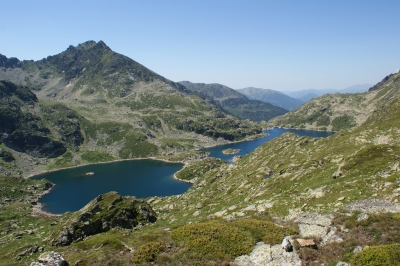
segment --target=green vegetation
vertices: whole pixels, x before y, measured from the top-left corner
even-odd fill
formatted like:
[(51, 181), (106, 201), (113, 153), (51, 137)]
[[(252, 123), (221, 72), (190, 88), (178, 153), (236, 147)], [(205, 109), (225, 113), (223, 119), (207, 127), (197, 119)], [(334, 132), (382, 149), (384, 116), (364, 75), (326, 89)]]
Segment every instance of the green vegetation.
[(332, 121), (332, 129), (333, 131), (337, 131), (345, 129), (350, 129), (356, 126), (355, 118), (351, 116), (347, 115), (341, 115), (343, 116), (335, 117)]
[(394, 244), (392, 245), (379, 246), (373, 247), (369, 247), (357, 254), (355, 254), (351, 260), (351, 265), (358, 266), (368, 266), (391, 265), (400, 265), (400, 244)]
[(73, 156), (71, 152), (68, 151), (61, 156), (57, 157), (53, 162), (52, 164), (48, 165), (48, 167), (47, 167), (49, 170), (54, 169), (62, 168), (71, 167), (75, 165), (73, 160)]
[(209, 222), (204, 223), (199, 223), (190, 225), (186, 225), (172, 231), (171, 236), (177, 245), (182, 245), (190, 252), (198, 253), (198, 256), (207, 257), (211, 259), (225, 259), (227, 260), (235, 258), (237, 256), (249, 253), (252, 249), (255, 243), (250, 234), (241, 230), (237, 227), (229, 223)]
[(101, 162), (105, 162), (115, 160), (115, 158), (107, 153), (108, 152), (96, 150), (98, 151), (87, 151), (83, 153), (82, 152), (81, 159), (85, 161), (91, 163)]
[(141, 158), (153, 156), (157, 155), (158, 151), (158, 147), (157, 146), (146, 141), (146, 139), (145, 135), (132, 133), (128, 135), (127, 135), (124, 140), (125, 140), (124, 147), (119, 151), (119, 155), (122, 159), (135, 158)]
[(255, 241), (256, 242), (263, 241), (263, 242), (271, 245), (280, 244), (285, 236), (298, 234), (298, 231), (292, 228), (284, 226), (278, 226), (272, 222), (252, 219), (243, 219), (233, 222), (234, 225), (240, 228), (245, 231), (250, 232)]
[(164, 249), (164, 245), (158, 242), (148, 242), (144, 244), (138, 247), (138, 248), (134, 253), (134, 262), (137, 263), (149, 262), (154, 261), (154, 260), (160, 252)]
[(372, 175), (377, 173), (377, 169), (381, 168), (381, 166), (390, 162), (395, 161), (396, 157), (395, 153), (396, 154), (400, 154), (400, 148), (396, 146), (384, 145), (369, 145), (358, 152), (351, 158), (349, 160), (341, 169), (345, 171), (352, 171), (356, 174), (365, 175), (367, 174)]
[(250, 253), (255, 243), (261, 241), (272, 244), (276, 244), (280, 243), (285, 235), (297, 233), (294, 229), (279, 226), (271, 222), (252, 219), (245, 219), (234, 222), (226, 222), (222, 220), (214, 220), (187, 225), (178, 228), (172, 231), (171, 236), (175, 242), (175, 245), (182, 245), (189, 254), (188, 256), (204, 256), (210, 259), (221, 260), (219, 259), (228, 260), (232, 259), (237, 256)]

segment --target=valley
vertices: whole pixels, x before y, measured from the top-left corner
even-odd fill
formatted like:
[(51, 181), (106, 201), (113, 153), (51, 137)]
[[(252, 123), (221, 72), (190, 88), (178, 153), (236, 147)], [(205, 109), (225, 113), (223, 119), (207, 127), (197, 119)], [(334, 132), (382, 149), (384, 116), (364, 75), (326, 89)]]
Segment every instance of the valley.
[[(0, 163), (1, 210), (0, 217), (0, 265), (30, 265), (47, 251), (59, 252), (72, 265), (149, 265), (255, 265), (272, 265), (288, 263), (292, 265), (364, 265), (370, 264), (396, 265), (400, 256), (398, 230), (400, 223), (400, 172), (399, 107), (400, 73), (390, 74), (366, 93), (346, 94), (329, 94), (313, 99), (296, 109), (269, 119), (244, 120), (224, 106), (222, 100), (203, 91), (186, 88), (184, 83), (175, 83), (155, 73), (129, 58), (114, 52), (103, 42), (90, 41), (39, 61), (20, 61), (14, 58), (0, 57), (1, 126)], [(185, 168), (177, 173), (175, 177), (193, 183), (185, 193), (168, 196), (152, 196), (140, 199), (110, 192), (95, 196), (81, 210), (56, 216), (35, 213), (40, 198), (53, 186), (47, 180), (34, 180), (25, 177), (51, 170), (88, 164), (138, 158), (154, 158), (185, 164)], [(235, 159), (230, 163), (211, 157), (197, 149), (264, 137), (261, 125), (268, 128), (307, 129), (336, 132), (325, 138), (314, 138), (287, 132), (264, 143), (249, 153)], [(293, 247), (287, 251), (280, 246), (286, 236)], [(304, 239), (312, 241), (313, 245), (302, 245)], [(71, 193), (64, 196), (67, 201)]]

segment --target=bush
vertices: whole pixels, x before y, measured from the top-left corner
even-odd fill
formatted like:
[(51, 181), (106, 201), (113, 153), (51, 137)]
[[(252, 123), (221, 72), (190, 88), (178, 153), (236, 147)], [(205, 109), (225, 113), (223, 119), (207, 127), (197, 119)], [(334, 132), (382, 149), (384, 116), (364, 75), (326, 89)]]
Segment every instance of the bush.
[(186, 225), (172, 231), (171, 236), (177, 245), (182, 245), (190, 252), (195, 252), (213, 259), (232, 259), (241, 255), (250, 253), (255, 242), (250, 233), (243, 231), (231, 223), (223, 224), (216, 222), (205, 222), (207, 223), (202, 223)]
[(234, 225), (251, 234), (255, 240), (255, 242), (262, 241), (271, 245), (277, 244), (281, 243), (284, 237), (288, 235), (291, 235), (299, 233), (295, 229), (287, 227), (277, 225), (271, 222), (267, 221), (261, 221), (253, 219), (244, 219), (233, 222)]
[(160, 252), (164, 249), (164, 245), (158, 242), (149, 242), (139, 246), (139, 247), (134, 253), (134, 257), (133, 261), (136, 263), (140, 263), (154, 261), (154, 260)]
[(375, 246), (369, 247), (365, 249), (361, 252), (354, 255), (351, 260), (351, 265), (356, 266), (363, 266), (386, 265), (400, 265), (400, 244), (392, 244), (394, 245)]

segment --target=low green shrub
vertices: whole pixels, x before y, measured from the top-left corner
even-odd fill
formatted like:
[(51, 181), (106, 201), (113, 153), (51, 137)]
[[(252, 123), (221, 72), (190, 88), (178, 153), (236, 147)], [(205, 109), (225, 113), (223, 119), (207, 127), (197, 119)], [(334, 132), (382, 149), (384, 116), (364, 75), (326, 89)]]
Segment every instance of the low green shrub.
[(241, 255), (250, 253), (253, 248), (254, 240), (250, 233), (244, 231), (231, 223), (224, 224), (216, 222), (207, 222), (205, 223), (201, 223), (186, 225), (172, 231), (171, 236), (176, 245), (182, 245), (190, 252), (200, 253), (200, 255), (215, 259), (231, 259)]
[(160, 252), (164, 249), (164, 245), (158, 242), (147, 242), (136, 249), (134, 253), (134, 257), (133, 261), (136, 263), (140, 263), (154, 261), (154, 260)]
[(244, 220), (239, 220), (232, 223), (234, 225), (243, 230), (248, 232), (252, 235), (255, 240), (255, 242), (262, 241), (271, 245), (277, 244), (281, 243), (284, 237), (288, 235), (291, 235), (299, 233), (295, 229), (288, 227), (280, 226), (268, 221), (263, 221), (252, 219), (242, 219)]
[(354, 255), (351, 259), (351, 265), (356, 266), (364, 266), (387, 265), (400, 265), (400, 244), (394, 244), (392, 245), (376, 246), (372, 246), (365, 249), (361, 252)]

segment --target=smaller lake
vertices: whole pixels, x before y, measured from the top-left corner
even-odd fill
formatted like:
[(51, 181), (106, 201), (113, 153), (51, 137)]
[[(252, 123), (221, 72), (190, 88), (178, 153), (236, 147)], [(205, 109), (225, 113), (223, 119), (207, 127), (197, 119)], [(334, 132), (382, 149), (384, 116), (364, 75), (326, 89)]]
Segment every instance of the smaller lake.
[[(222, 145), (216, 146), (209, 148), (202, 149), (201, 151), (210, 152), (210, 157), (219, 158), (231, 163), (232, 158), (239, 155), (243, 156), (251, 152), (259, 146), (263, 144), (264, 142), (272, 140), (272, 139), (281, 135), (287, 132), (290, 132), (298, 135), (298, 136), (321, 137), (327, 137), (334, 134), (334, 132), (318, 131), (310, 130), (292, 129), (276, 128), (271, 129), (263, 131), (268, 134), (268, 136), (254, 140)], [(236, 149), (240, 149), (240, 152), (236, 154), (223, 154), (222, 151), (229, 148)]]
[[(100, 194), (106, 193), (110, 191), (116, 191), (123, 195), (127, 195), (134, 196), (138, 198), (144, 198), (152, 196), (166, 196), (182, 194), (192, 185), (190, 184), (178, 181), (173, 178), (173, 174), (182, 169), (183, 165), (175, 163), (169, 163), (153, 160), (130, 160), (103, 164), (96, 164), (56, 171), (33, 177), (31, 179), (40, 179), (45, 178), (55, 184), (50, 193), (43, 196), (39, 202), (43, 204), (43, 210), (51, 213), (60, 214), (69, 211), (76, 211), (85, 206), (91, 200)], [(84, 175), (89, 172), (94, 172), (94, 175), (90, 176)]]

